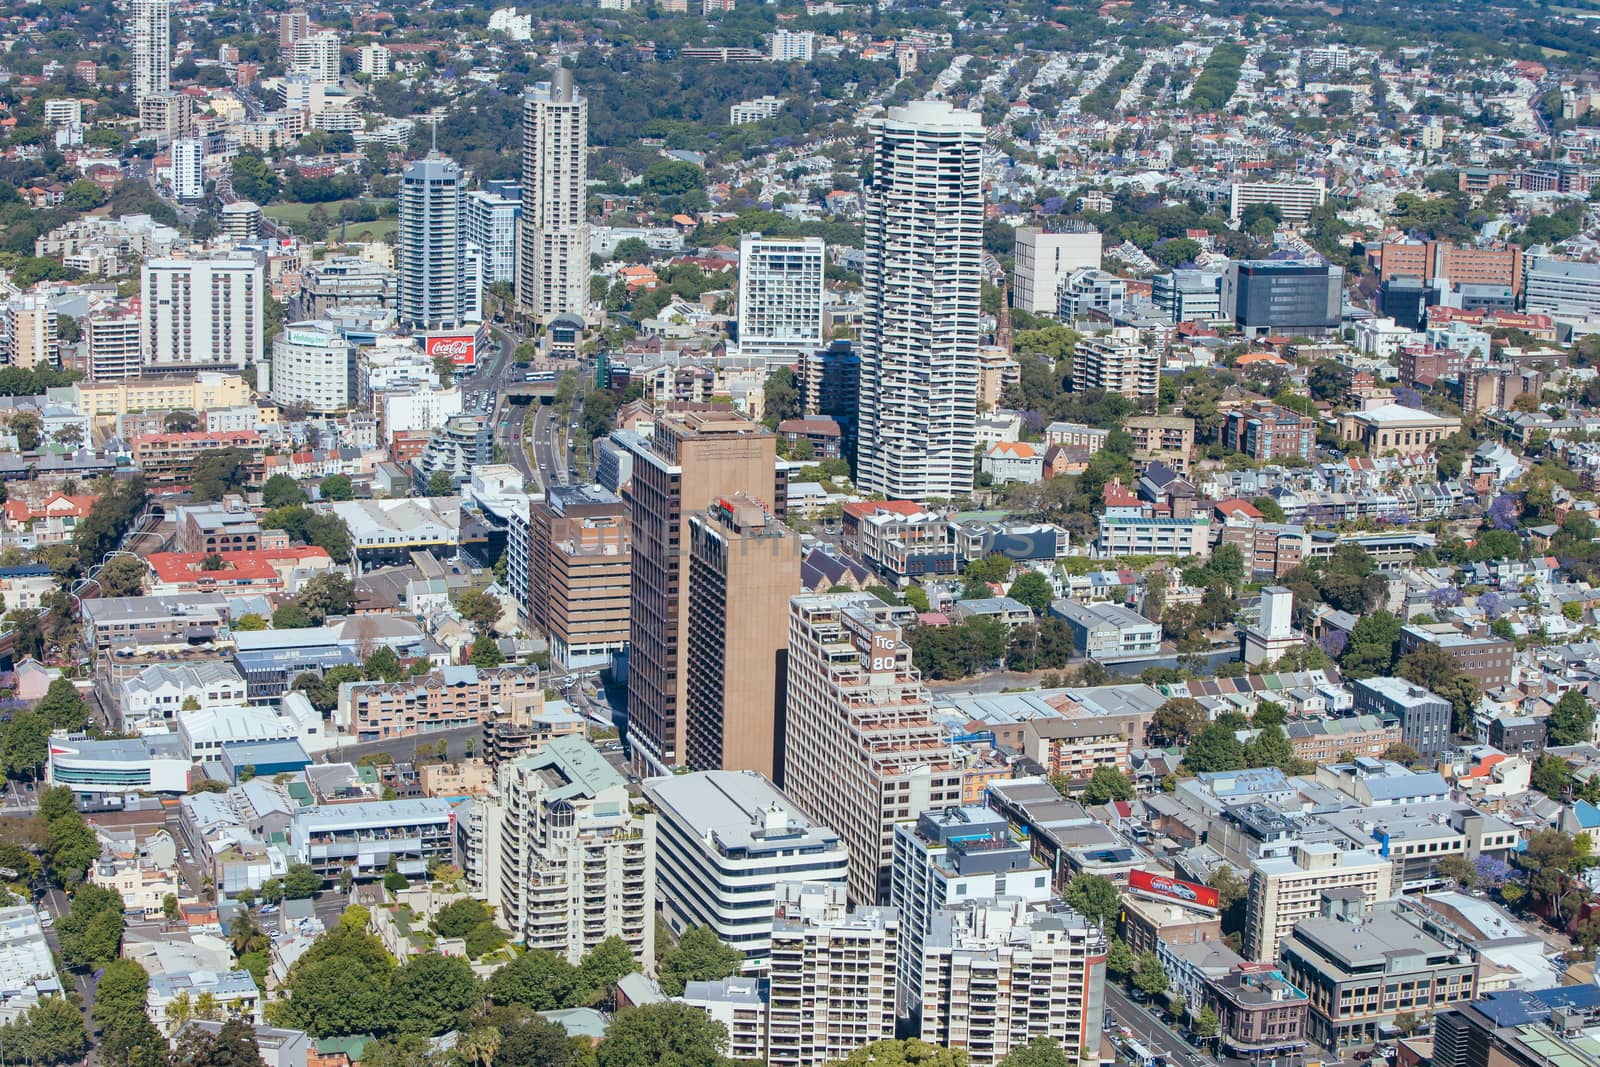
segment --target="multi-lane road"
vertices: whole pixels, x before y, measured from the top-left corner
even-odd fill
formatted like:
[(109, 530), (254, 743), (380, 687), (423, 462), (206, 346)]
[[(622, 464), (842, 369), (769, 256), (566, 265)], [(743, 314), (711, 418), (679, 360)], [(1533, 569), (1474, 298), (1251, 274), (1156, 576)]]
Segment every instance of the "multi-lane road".
[(1197, 1050), (1145, 1008), (1133, 1001), (1111, 981), (1107, 981), (1105, 988), (1107, 1006), (1119, 1026), (1127, 1028), (1138, 1042), (1146, 1047), (1155, 1055), (1165, 1057), (1168, 1067), (1207, 1067), (1217, 1062), (1210, 1056)]

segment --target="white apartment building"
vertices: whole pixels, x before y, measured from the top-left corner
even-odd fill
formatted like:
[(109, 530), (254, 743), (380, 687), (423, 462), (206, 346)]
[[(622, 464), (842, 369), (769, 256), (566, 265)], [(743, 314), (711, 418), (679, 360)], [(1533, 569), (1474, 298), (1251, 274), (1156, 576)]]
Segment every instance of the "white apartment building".
[(463, 410), (462, 394), (459, 388), (417, 387), (410, 391), (383, 395), (381, 402), (383, 429), (387, 443), (391, 444), (396, 434), (403, 432), (436, 430), (442, 427), (451, 416), (461, 414)]
[(1300, 843), (1292, 856), (1258, 859), (1252, 862), (1242, 954), (1247, 958), (1262, 962), (1276, 962), (1279, 946), (1299, 921), (1319, 915), (1324, 891), (1354, 889), (1364, 897), (1364, 910), (1370, 910), (1375, 902), (1389, 900), (1393, 894), (1393, 867), (1390, 859), (1365, 850), (1343, 850), (1331, 843)]
[(204, 194), (203, 158), (201, 142), (194, 138), (180, 138), (172, 142), (170, 149), (171, 185), (175, 198), (184, 202), (200, 201)]
[(7, 365), (29, 369), (42, 365), (53, 365), (59, 362), (58, 317), (47, 298), (35, 295), (22, 295), (13, 298), (0, 307), (0, 349)]
[(1582, 317), (1600, 315), (1600, 265), (1545, 256), (1529, 257), (1525, 274), (1525, 302), (1528, 313)]
[(261, 354), (263, 347), (264, 273), (262, 264), (249, 253), (231, 253), (204, 258), (147, 260), (141, 269), (141, 343), (144, 366), (153, 368), (186, 367), (243, 367)]
[(273, 344), (270, 380), (270, 394), (274, 402), (282, 407), (322, 414), (341, 411), (353, 403), (354, 347), (330, 322), (305, 321), (289, 324)]
[(419, 797), (380, 802), (337, 803), (298, 808), (291, 816), (286, 838), (291, 863), (305, 863), (326, 878), (337, 878), (343, 870), (350, 869), (357, 878), (380, 877), (392, 861), (399, 872), (413, 878), (425, 874), (433, 861), (452, 859), (456, 817), (454, 807), (444, 799)]
[(802, 811), (835, 827), (849, 852), (848, 892), (852, 902), (875, 903), (889, 900), (896, 823), (926, 810), (961, 803), (962, 767), (933, 716), (931, 700), (892, 609), (868, 593), (799, 595), (791, 599), (784, 777), (787, 794)]
[(740, 102), (730, 106), (729, 125), (753, 124), (775, 116), (787, 102), (786, 98), (769, 95)]
[(1011, 299), (1012, 306), (1036, 314), (1054, 315), (1057, 309), (1057, 295), (1067, 277), (1075, 270), (1100, 268), (1102, 256), (1102, 236), (1098, 231), (1088, 230), (1076, 232), (1050, 233), (1039, 227), (1021, 227), (1016, 232), (1014, 286)]
[(260, 236), (262, 227), (262, 214), (260, 206), (251, 201), (241, 200), (223, 205), (220, 214), (220, 228), (223, 235), (233, 240), (242, 242), (256, 239)]
[(913, 821), (902, 822), (895, 828), (892, 882), (890, 901), (900, 916), (905, 960), (897, 999), (901, 1016), (913, 1016), (921, 998), (921, 969), (911, 961), (920, 961), (937, 912), (967, 901), (991, 901), (1002, 896), (1029, 905), (1043, 904), (1053, 896), (1051, 871), (1032, 856), (1028, 843), (1014, 834), (1005, 818), (986, 806), (956, 806), (923, 812)]
[(916, 101), (875, 122), (864, 236), (864, 303), (861, 350), (857, 483), (863, 492), (880, 492), (893, 500), (960, 496), (972, 491), (979, 364), (983, 197), (981, 166), (984, 132), (980, 116), (939, 101)]
[[(1107, 943), (1101, 931), (1077, 913), (1061, 905), (1035, 911), (1015, 901), (976, 902), (938, 913), (920, 956), (913, 965), (908, 951), (906, 961), (920, 972), (919, 1024), (921, 1040), (966, 1051), (974, 1067), (994, 1067), (1015, 1049), (1036, 1039), (1056, 1041), (1071, 1064), (1098, 1064), (1104, 1014), (1105, 958)], [(1087, 1061), (1080, 1059), (1082, 1050), (1090, 1050)]]
[(1237, 222), (1247, 207), (1257, 204), (1269, 204), (1277, 206), (1285, 220), (1304, 220), (1325, 203), (1327, 187), (1321, 178), (1305, 180), (1249, 182), (1235, 182), (1230, 187), (1230, 220)]
[(1086, 336), (1076, 346), (1073, 361), (1073, 387), (1076, 392), (1098, 389), (1134, 400), (1157, 397), (1159, 392), (1160, 364), (1159, 352), (1146, 344), (1139, 331), (1132, 327), (1118, 327), (1105, 334)]
[(770, 57), (773, 62), (809, 62), (813, 59), (815, 38), (814, 31), (793, 31), (778, 27), (771, 38)]
[(243, 678), (230, 663), (199, 663), (194, 665), (152, 664), (119, 685), (100, 689), (101, 702), (116, 711), (121, 731), (132, 732), (153, 728), (162, 729), (170, 727), (187, 703), (193, 702), (203, 708), (244, 705), (248, 699), (247, 687)]
[(755, 1063), (765, 1061), (767, 1052), (767, 1023), (768, 1005), (762, 984), (758, 979), (741, 976), (715, 981), (688, 981), (680, 1000), (686, 1004), (700, 1009), (727, 1029), (729, 1036), (728, 1057), (734, 1061)]
[(374, 78), (388, 77), (392, 70), (393, 53), (383, 45), (373, 43), (362, 46), (358, 53), (358, 71)]
[(340, 39), (338, 33), (332, 30), (323, 30), (301, 38), (294, 43), (290, 68), (293, 73), (307, 76), (314, 84), (337, 85), (340, 81)]
[(398, 318), (402, 323), (421, 329), (455, 329), (481, 320), (480, 258), (463, 233), (464, 175), (459, 165), (447, 158), (431, 153), (427, 158), (410, 162), (402, 172), (399, 191), (397, 244), (398, 294)]
[(43, 112), (46, 122), (54, 128), (82, 125), (82, 101), (76, 98), (55, 98), (44, 101)]
[(515, 282), (516, 268), (518, 222), (521, 212), (520, 191), (513, 186), (501, 191), (495, 189), (477, 190), (468, 193), (464, 202), (466, 240), (480, 249), (483, 257), (483, 283)]
[(769, 371), (781, 366), (793, 366), (802, 355), (818, 351), (823, 345), (823, 316), (825, 249), (821, 237), (770, 237), (748, 232), (741, 237), (739, 269), (738, 330), (740, 356), (763, 358)]
[(92, 382), (139, 378), (141, 371), (141, 317), (126, 306), (111, 305), (92, 311), (83, 323), (83, 334), (88, 346), (88, 378)]
[(132, 57), (131, 68), (131, 90), (137, 103), (147, 96), (166, 93), (170, 87), (171, 49), (171, 22), (172, 0), (130, 0), (128, 7), (128, 27)]
[(746, 971), (764, 972), (768, 964), (774, 907), (783, 884), (803, 882), (845, 884), (848, 856), (837, 834), (807, 817), (759, 772), (714, 770), (650, 779), (643, 791), (658, 812), (657, 886), (664, 917), (678, 934), (694, 926), (709, 926), (723, 942), (746, 953)]
[(625, 779), (582, 736), (570, 735), (553, 739), (539, 751), (500, 766), (494, 795), (477, 802), (468, 824), (469, 875), (481, 897), (499, 908), (504, 923), (526, 947), (551, 950), (574, 964), (607, 937), (621, 937), (645, 967), (653, 965), (656, 886), (656, 814), (636, 807)]
[(892, 908), (846, 906), (846, 894), (839, 886), (785, 885), (779, 893), (772, 933), (766, 1063), (771, 1067), (822, 1067), (842, 1061), (858, 1047), (895, 1037), (895, 992), (901, 961), (898, 917)]
[(551, 82), (538, 84), (525, 97), (523, 115), (521, 254), (517, 284), (517, 303), (546, 322), (560, 314), (585, 315), (589, 291), (589, 226), (586, 208), (587, 186), (587, 100), (575, 92), (572, 71), (557, 68)]

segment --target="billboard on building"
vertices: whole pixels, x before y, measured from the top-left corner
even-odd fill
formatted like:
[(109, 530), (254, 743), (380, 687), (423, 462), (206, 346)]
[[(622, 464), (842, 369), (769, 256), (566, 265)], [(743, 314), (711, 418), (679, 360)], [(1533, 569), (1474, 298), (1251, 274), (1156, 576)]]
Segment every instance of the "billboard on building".
[(1177, 879), (1167, 875), (1135, 869), (1129, 871), (1129, 888), (1204, 908), (1218, 909), (1220, 897), (1217, 890), (1207, 886)]
[(427, 336), (425, 343), (425, 353), (432, 358), (443, 356), (449, 357), (455, 366), (471, 366), (475, 364), (477, 338), (475, 334), (444, 334)]

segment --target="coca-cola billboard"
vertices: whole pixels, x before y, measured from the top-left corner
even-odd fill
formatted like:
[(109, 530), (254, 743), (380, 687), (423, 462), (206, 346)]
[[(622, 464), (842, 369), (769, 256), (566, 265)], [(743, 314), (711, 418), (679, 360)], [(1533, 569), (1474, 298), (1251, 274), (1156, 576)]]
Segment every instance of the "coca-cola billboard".
[(1170, 876), (1134, 869), (1129, 871), (1129, 886), (1134, 889), (1205, 908), (1215, 909), (1219, 908), (1219, 895), (1216, 889), (1203, 885), (1176, 879)]
[(455, 366), (472, 366), (475, 362), (476, 336), (471, 334), (465, 335), (440, 335), (427, 337), (425, 344), (425, 351), (429, 357), (447, 356)]

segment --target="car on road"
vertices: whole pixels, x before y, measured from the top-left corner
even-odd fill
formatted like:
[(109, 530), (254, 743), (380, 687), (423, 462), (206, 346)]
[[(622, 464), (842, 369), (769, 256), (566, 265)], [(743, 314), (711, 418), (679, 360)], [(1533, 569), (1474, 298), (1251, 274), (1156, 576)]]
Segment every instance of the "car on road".
[(1372, 1058), (1372, 1053), (1367, 1050), (1360, 1050), (1355, 1052), (1353, 1058), (1357, 1061), (1365, 1062)]

